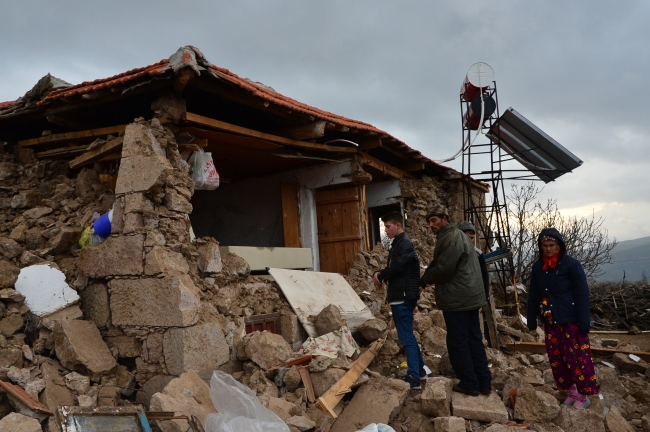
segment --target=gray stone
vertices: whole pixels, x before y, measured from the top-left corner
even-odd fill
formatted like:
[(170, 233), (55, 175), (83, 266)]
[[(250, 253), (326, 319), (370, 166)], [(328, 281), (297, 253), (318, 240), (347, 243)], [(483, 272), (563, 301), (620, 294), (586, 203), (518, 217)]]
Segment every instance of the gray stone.
[(604, 419), (602, 415), (589, 409), (577, 409), (573, 407), (569, 407), (562, 405), (560, 408), (560, 412), (556, 419), (552, 422), (566, 431), (577, 432), (605, 432)]
[(113, 280), (109, 281), (111, 314), (113, 325), (121, 325), (169, 327), (186, 327), (197, 323), (200, 306), (199, 292), (188, 275), (179, 276), (151, 279), (137, 279), (133, 280), (125, 279)]
[(176, 378), (176, 377), (169, 375), (155, 375), (144, 384), (139, 390), (136, 395), (136, 403), (144, 405), (148, 410), (151, 398), (155, 393), (162, 392), (169, 382)]
[(123, 158), (119, 169), (115, 194), (124, 194), (132, 192), (144, 192), (146, 191), (157, 192), (164, 183), (166, 178), (173, 172), (172, 166), (166, 158), (158, 155), (152, 156), (135, 156)]
[(291, 345), (292, 349), (297, 350), (307, 338), (307, 334), (297, 316), (293, 312), (287, 311), (280, 312), (280, 333), (285, 340)]
[(122, 158), (126, 158), (134, 156), (152, 156), (156, 155), (165, 157), (166, 155), (165, 151), (153, 133), (151, 128), (144, 124), (135, 123), (127, 125), (124, 134), (124, 140), (122, 148)]
[(90, 378), (81, 374), (77, 372), (72, 372), (65, 375), (65, 383), (67, 387), (78, 395), (86, 394), (90, 389)]
[(346, 371), (342, 369), (335, 368), (331, 368), (320, 372), (315, 372), (310, 374), (314, 391), (317, 397), (323, 396), (329, 389), (345, 375)]
[(617, 407), (613, 406), (615, 407), (611, 407), (605, 419), (605, 428), (607, 432), (635, 432), (636, 428), (632, 427), (629, 422), (624, 419)]
[(293, 366), (288, 369), (284, 375), (283, 382), (286, 386), (289, 392), (295, 392), (302, 384), (302, 379), (297, 367), (298, 366)]
[(0, 252), (4, 257), (8, 259), (12, 259), (20, 255), (23, 251), (23, 247), (14, 240), (9, 238), (0, 238)]
[(64, 227), (60, 227), (60, 231), (53, 237), (48, 240), (46, 244), (46, 248), (50, 249), (49, 254), (56, 255), (67, 253), (78, 241), (82, 232), (81, 228), (71, 227)]
[(615, 366), (624, 371), (629, 372), (636, 372), (644, 374), (650, 365), (641, 358), (638, 362), (631, 359), (628, 354), (620, 353), (615, 353), (612, 358), (612, 362)]
[(341, 328), (341, 312), (339, 307), (335, 305), (331, 304), (323, 308), (315, 318), (314, 325), (319, 336), (332, 332)]
[(22, 191), (12, 197), (11, 204), (11, 208), (18, 209), (33, 207), (37, 206), (38, 195), (37, 191), (33, 190), (28, 190), (26, 191)]
[(508, 413), (506, 407), (497, 394), (493, 392), (488, 396), (481, 395), (477, 397), (471, 396), (456, 392), (452, 392), (452, 410), (454, 415), (470, 420), (475, 420), (485, 422), (491, 422), (506, 423), (508, 420)]
[(514, 409), (514, 418), (520, 420), (532, 423), (544, 423), (549, 422), (557, 416), (560, 410), (559, 403), (555, 397), (545, 392), (537, 391), (533, 388), (522, 388), (518, 389), (516, 401)]
[(135, 235), (133, 236), (121, 236), (108, 238), (104, 243), (94, 246), (86, 246), (81, 251), (79, 265), (79, 272), (92, 278), (103, 278), (110, 276), (141, 275), (144, 269), (143, 264), (144, 235)]
[(465, 432), (466, 430), (465, 421), (462, 417), (445, 416), (443, 417), (439, 417), (432, 420), (434, 430), (437, 432)]
[(312, 421), (312, 420), (305, 416), (294, 416), (286, 420), (286, 424), (291, 427), (293, 427), (297, 429), (301, 432), (307, 431), (316, 427), (316, 423)]
[(145, 261), (144, 273), (147, 275), (155, 275), (159, 274), (172, 275), (177, 275), (189, 272), (189, 266), (182, 254), (169, 250), (162, 246), (155, 246), (147, 253)]
[(97, 327), (92, 322), (80, 320), (65, 320), (56, 322), (53, 334), (56, 354), (62, 365), (70, 369), (75, 369), (88, 372), (94, 381), (98, 381), (100, 377), (113, 369), (117, 364), (108, 347), (103, 340)]
[(442, 377), (431, 377), (426, 382), (421, 396), (422, 412), (429, 416), (438, 417), (447, 417), (451, 415), (451, 409), (452, 389), (453, 383), (450, 379)]
[(245, 351), (247, 356), (263, 369), (268, 369), (272, 367), (281, 365), (286, 361), (294, 356), (294, 352), (282, 336), (265, 331), (263, 332), (254, 332), (245, 336), (244, 341)]
[(40, 432), (42, 431), (40, 423), (37, 419), (31, 418), (21, 414), (14, 412), (0, 419), (0, 432)]
[(443, 355), (447, 352), (446, 337), (446, 331), (438, 326), (433, 326), (422, 334), (421, 338), (421, 342), (423, 350), (428, 353), (433, 354)]
[(229, 360), (229, 348), (220, 326), (216, 323), (208, 323), (185, 328), (172, 328), (165, 333), (163, 342), (165, 363), (170, 374), (179, 375), (192, 368), (201, 376), (207, 379), (215, 369)]
[(388, 327), (385, 321), (378, 319), (371, 319), (364, 322), (358, 329), (364, 338), (370, 342), (372, 342), (382, 337)]
[(218, 242), (214, 241), (215, 242), (208, 242), (196, 245), (198, 255), (197, 260), (197, 265), (200, 271), (207, 273), (220, 273), (223, 268)]

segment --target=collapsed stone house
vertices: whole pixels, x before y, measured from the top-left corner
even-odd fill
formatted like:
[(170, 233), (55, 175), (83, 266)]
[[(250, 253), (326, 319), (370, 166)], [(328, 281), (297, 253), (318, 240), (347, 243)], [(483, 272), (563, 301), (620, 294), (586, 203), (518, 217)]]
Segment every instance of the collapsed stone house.
[[(192, 368), (206, 379), (212, 370), (242, 371), (242, 361), (251, 357), (242, 347), (246, 316), (279, 313), (279, 332), (292, 347), (304, 340), (304, 333), (274, 282), (250, 273), (264, 273), (264, 265), (253, 265), (258, 254), (282, 267), (342, 273), (377, 315), (381, 313), (380, 297), (374, 293), (368, 276), (385, 261), (386, 252), (380, 245), (379, 216), (394, 209), (407, 215), (406, 227), (424, 264), (430, 260), (435, 241), (423, 218), (434, 202), (449, 207), (452, 221), (463, 220), (464, 177), (456, 171), (440, 165), (374, 126), (314, 108), (279, 94), (271, 88), (211, 64), (196, 47), (185, 46), (164, 61), (103, 79), (72, 85), (49, 75), (17, 101), (0, 103), (0, 139), (3, 143), (0, 167), (0, 237), (2, 251), (0, 288), (11, 289), (24, 268), (45, 263), (62, 270), (68, 284), (78, 292), (80, 302), (46, 317), (36, 316), (12, 290), (0, 297), (6, 304), (2, 326), (8, 344), (0, 349), (0, 368), (38, 366), (47, 384), (38, 397), (48, 406), (79, 403), (89, 394), (97, 404), (115, 404), (120, 397), (129, 397), (156, 377), (175, 377)], [(214, 191), (194, 190), (187, 158), (200, 148), (211, 153), (222, 184)], [(111, 235), (101, 244), (80, 248), (77, 241), (96, 213), (103, 214), (112, 209)], [(53, 378), (60, 370), (76, 370), (88, 376), (95, 389), (77, 394)], [(387, 374), (400, 347), (392, 340), (377, 361), (376, 370)], [(426, 292), (419, 306), (425, 312), (433, 309), (433, 295)], [(475, 200), (484, 201), (485, 186), (474, 182)], [(105, 344), (95, 342), (98, 334)]]

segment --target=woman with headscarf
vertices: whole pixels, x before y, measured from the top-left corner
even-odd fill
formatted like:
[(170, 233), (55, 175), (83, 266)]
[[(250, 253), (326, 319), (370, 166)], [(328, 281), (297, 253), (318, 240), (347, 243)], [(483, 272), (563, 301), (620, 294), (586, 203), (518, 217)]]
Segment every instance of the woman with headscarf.
[(546, 350), (558, 391), (566, 390), (568, 395), (563, 405), (572, 405), (578, 408), (586, 408), (591, 404), (587, 396), (598, 394), (599, 390), (595, 374), (588, 334), (590, 330), (590, 295), (585, 273), (579, 261), (566, 254), (566, 248), (561, 234), (554, 228), (546, 228), (539, 234), (538, 241), (540, 258), (533, 264), (529, 292), (527, 321), (530, 331), (537, 329), (537, 317), (541, 316), (544, 326)]

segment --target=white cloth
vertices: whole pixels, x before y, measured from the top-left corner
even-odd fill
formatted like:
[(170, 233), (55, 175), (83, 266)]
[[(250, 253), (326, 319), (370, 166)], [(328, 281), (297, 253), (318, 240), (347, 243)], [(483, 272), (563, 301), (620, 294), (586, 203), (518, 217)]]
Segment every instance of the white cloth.
[(299, 352), (301, 355), (311, 354), (315, 356), (319, 355), (334, 358), (338, 357), (339, 351), (344, 353), (347, 357), (351, 357), (356, 352), (360, 352), (359, 348), (352, 336), (348, 326), (343, 326), (338, 330), (334, 331), (316, 338), (309, 337), (303, 344)]

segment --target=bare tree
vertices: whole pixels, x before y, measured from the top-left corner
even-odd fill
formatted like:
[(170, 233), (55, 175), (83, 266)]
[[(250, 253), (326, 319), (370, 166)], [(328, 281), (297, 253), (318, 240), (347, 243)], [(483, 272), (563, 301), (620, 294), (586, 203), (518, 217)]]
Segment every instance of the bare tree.
[(589, 217), (566, 217), (562, 216), (557, 206), (556, 200), (550, 199), (544, 204), (536, 199), (543, 189), (537, 187), (532, 181), (520, 186), (511, 185), (511, 194), (508, 198), (508, 211), (515, 262), (515, 270), (518, 281), (527, 286), (529, 282), (532, 265), (539, 257), (537, 238), (542, 229), (549, 227), (554, 227), (562, 234), (568, 254), (580, 261), (588, 278), (593, 278), (603, 274), (601, 265), (611, 261), (611, 252), (617, 244), (616, 239), (609, 240), (607, 229), (603, 227), (604, 219), (593, 214)]

